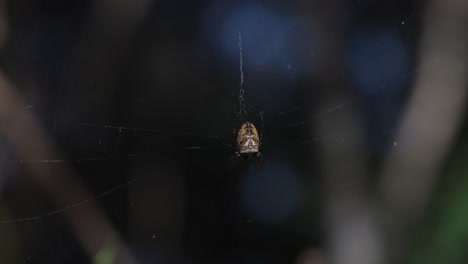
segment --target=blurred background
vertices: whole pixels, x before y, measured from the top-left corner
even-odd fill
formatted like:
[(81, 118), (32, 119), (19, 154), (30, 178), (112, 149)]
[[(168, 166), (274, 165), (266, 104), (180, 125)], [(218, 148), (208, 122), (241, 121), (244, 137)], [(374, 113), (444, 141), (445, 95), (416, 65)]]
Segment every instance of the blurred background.
[[(468, 229), (468, 162), (468, 145), (466, 128), (468, 3), (462, 0), (371, 1), (367, 0), (228, 1), (74, 0), (0, 0), (0, 263), (296, 263), (300, 264), (435, 263), (467, 263)], [(226, 166), (237, 149), (231, 132), (244, 121), (252, 121), (262, 135), (261, 150), (267, 164), (257, 172), (258, 160), (240, 161), (232, 169)], [(248, 114), (238, 115), (244, 106)]]

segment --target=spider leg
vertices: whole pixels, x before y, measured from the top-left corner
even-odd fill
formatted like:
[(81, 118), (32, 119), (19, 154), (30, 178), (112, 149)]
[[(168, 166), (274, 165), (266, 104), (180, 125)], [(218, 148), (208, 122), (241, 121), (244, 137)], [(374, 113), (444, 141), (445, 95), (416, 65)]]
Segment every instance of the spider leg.
[(226, 166), (229, 170), (231, 173), (232, 171), (240, 157), (240, 153), (239, 152), (235, 152), (233, 156), (230, 159), (226, 165)]
[(233, 112), (232, 120), (232, 124), (233, 138), (237, 139), (237, 133), (236, 129), (238, 124), (237, 124), (238, 122), (237, 118), (236, 111)]
[(264, 167), (266, 162), (265, 161), (263, 154), (261, 152), (257, 152), (256, 155), (258, 157), (259, 161), (259, 166), (257, 170), (258, 171), (259, 171)]
[(262, 142), (263, 142), (264, 125), (264, 123), (263, 110), (260, 114), (261, 122), (261, 129), (259, 137), (261, 143)]

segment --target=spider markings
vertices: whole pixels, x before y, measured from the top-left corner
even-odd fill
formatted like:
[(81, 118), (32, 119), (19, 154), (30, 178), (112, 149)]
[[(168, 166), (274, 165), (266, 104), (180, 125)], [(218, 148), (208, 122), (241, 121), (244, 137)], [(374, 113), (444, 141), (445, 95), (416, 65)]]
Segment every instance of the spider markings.
[(247, 160), (253, 157), (259, 157), (259, 170), (264, 166), (265, 162), (261, 153), (259, 149), (261, 142), (259, 134), (255, 126), (251, 122), (247, 121), (242, 124), (237, 132), (234, 129), (234, 136), (236, 139), (237, 150), (232, 158), (228, 164), (228, 167), (233, 167), (237, 161), (237, 160), (241, 159)]
[(238, 150), (240, 154), (254, 153), (258, 153), (260, 141), (257, 129), (256, 128), (251, 122), (247, 121), (242, 124), (237, 134), (237, 144)]

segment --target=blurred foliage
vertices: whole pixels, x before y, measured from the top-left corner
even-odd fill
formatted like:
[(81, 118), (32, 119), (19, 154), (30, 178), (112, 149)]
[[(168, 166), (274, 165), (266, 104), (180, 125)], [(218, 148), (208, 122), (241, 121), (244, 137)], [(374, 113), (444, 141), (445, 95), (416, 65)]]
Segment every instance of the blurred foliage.
[(117, 249), (115, 244), (115, 240), (111, 237), (106, 244), (106, 246), (101, 249), (95, 256), (93, 260), (93, 264), (113, 264), (116, 257)]
[(414, 264), (467, 263), (468, 259), (468, 253), (465, 251), (468, 246), (468, 167), (467, 159), (468, 155), (468, 137), (465, 131), (463, 139), (455, 151), (452, 159), (450, 160), (446, 170), (442, 175), (439, 193), (435, 196), (424, 223), (418, 231), (417, 229), (415, 247), (410, 253), (407, 263)]

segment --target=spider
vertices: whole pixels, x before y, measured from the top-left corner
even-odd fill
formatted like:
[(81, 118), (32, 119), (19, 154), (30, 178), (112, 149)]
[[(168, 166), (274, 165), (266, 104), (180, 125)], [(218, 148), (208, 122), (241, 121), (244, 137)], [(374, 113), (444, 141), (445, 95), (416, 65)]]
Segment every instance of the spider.
[(236, 134), (236, 129), (233, 130), (233, 134), (236, 139), (237, 150), (232, 158), (228, 164), (228, 168), (234, 166), (239, 159), (247, 160), (253, 157), (258, 157), (259, 161), (259, 166), (258, 170), (261, 170), (265, 164), (263, 156), (259, 150), (261, 142), (261, 138), (256, 128), (252, 122), (246, 120), (240, 127)]

